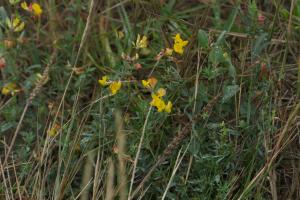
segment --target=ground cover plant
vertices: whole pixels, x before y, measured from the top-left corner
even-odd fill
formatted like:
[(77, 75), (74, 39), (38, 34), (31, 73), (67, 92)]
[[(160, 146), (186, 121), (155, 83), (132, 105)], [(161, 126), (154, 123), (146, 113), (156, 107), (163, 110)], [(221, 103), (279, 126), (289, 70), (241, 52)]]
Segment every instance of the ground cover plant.
[(0, 199), (79, 199), (83, 200), (114, 199), (211, 199), (300, 199), (299, 129), (300, 63), (299, 51), (300, 0), (186, 0), (182, 1), (176, 0), (45, 0), (41, 1), (1, 0), (0, 8)]

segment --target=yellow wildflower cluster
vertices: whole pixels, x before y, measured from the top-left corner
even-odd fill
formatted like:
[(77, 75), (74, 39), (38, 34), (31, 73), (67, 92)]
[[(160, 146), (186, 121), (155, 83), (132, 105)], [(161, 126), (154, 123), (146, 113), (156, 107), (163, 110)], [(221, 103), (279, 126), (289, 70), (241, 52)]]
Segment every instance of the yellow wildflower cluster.
[[(153, 77), (141, 81), (142, 85), (151, 92), (152, 101), (150, 103), (151, 106), (156, 108), (158, 112), (163, 112), (170, 113), (173, 105), (171, 101), (165, 102), (163, 98), (166, 94), (166, 90), (160, 87), (157, 91), (155, 88), (157, 84), (157, 79)], [(165, 48), (156, 56), (155, 60), (158, 61), (164, 56), (172, 56), (174, 50), (177, 54), (183, 54), (184, 48), (188, 43), (188, 41), (182, 39), (179, 33), (177, 33), (174, 38), (174, 44), (173, 48)], [(103, 77), (97, 81), (102, 87), (108, 86), (109, 90), (112, 95), (116, 94), (120, 89), (122, 85), (121, 81), (110, 81), (107, 75)], [(148, 44), (148, 40), (147, 36), (141, 36), (139, 33), (135, 42), (132, 43), (136, 50), (140, 49), (147, 48)], [(135, 52), (136, 57), (132, 57), (122, 52), (122, 59), (133, 63), (136, 69), (141, 69), (141, 63), (135, 63), (135, 61), (139, 59), (138, 53)]]
[(5, 84), (1, 91), (2, 94), (6, 96), (8, 95), (12, 95), (12, 96), (21, 91), (17, 86), (15, 83), (8, 83), (6, 84)]
[(41, 7), (38, 3), (32, 3), (28, 5), (27, 4), (26, 2), (22, 2), (21, 5), (22, 8), (27, 11), (31, 13), (35, 16), (40, 17), (43, 11)]
[(23, 30), (25, 26), (25, 23), (22, 21), (21, 21), (20, 17), (16, 17), (12, 19), (6, 18), (6, 24), (9, 29), (13, 32), (19, 32)]
[(109, 77), (107, 76), (102, 76), (102, 78), (98, 80), (98, 82), (101, 86), (105, 86), (109, 85), (109, 89), (111, 94), (114, 95), (119, 91), (122, 85), (121, 81), (109, 81)]
[(172, 39), (174, 39), (174, 43), (173, 48), (176, 53), (183, 54), (183, 49), (184, 51), (183, 47), (185, 47), (188, 43), (188, 41), (186, 40), (182, 40), (182, 39), (179, 33), (177, 33), (175, 37)]
[[(25, 24), (21, 19), (20, 16), (16, 15), (18, 16), (12, 17), (13, 18), (7, 17), (5, 20), (5, 24), (11, 32), (20, 32), (24, 30)], [(35, 16), (40, 17), (43, 11), (41, 7), (38, 3), (30, 3), (28, 6), (25, 1), (21, 3), (21, 8), (31, 13)], [(11, 0), (8, 2), (12, 5), (16, 5), (21, 0)], [(5, 45), (8, 46), (14, 46), (12, 45)]]
[(162, 98), (166, 93), (165, 89), (161, 88), (155, 93), (153, 93), (151, 94), (152, 98), (152, 101), (150, 103), (151, 106), (156, 107), (158, 112), (164, 112), (162, 111), (169, 113), (170, 113), (172, 108), (172, 104), (171, 101), (168, 101), (167, 105), (164, 100)]
[(136, 42), (134, 45), (136, 48), (136, 49), (140, 49), (145, 48), (148, 46), (148, 38), (145, 36), (142, 37), (138, 34)]
[(172, 108), (172, 104), (171, 101), (167, 101), (169, 102), (166, 104), (162, 97), (166, 95), (166, 91), (164, 88), (160, 88), (155, 92), (153, 92), (157, 83), (157, 79), (153, 77), (151, 77), (146, 80), (142, 80), (142, 85), (146, 88), (152, 91), (151, 98), (152, 96), (152, 102), (151, 100), (150, 105), (157, 108), (158, 112), (165, 112), (170, 113)]
[(182, 39), (179, 33), (178, 32), (174, 38), (173, 36), (174, 42), (173, 48), (165, 48), (163, 49), (156, 55), (155, 60), (158, 61), (163, 57), (166, 56), (171, 58), (171, 60), (174, 60), (173, 56), (172, 58), (173, 51), (174, 51), (179, 54), (183, 54), (184, 50), (184, 48), (188, 43), (188, 41), (186, 40), (182, 40)]

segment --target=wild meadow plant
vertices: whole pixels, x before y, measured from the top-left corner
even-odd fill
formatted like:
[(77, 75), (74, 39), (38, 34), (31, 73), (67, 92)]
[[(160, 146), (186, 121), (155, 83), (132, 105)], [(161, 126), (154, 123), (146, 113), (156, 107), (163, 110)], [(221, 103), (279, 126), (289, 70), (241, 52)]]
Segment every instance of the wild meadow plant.
[(299, 114), (300, 68), (299, 55), (300, 1), (260, 1), (202, 0), (180, 1), (176, 0), (144, 1), (48, 0), (40, 1), (6, 0), (0, 4), (0, 165), (0, 199), (94, 199), (240, 199), (299, 199)]

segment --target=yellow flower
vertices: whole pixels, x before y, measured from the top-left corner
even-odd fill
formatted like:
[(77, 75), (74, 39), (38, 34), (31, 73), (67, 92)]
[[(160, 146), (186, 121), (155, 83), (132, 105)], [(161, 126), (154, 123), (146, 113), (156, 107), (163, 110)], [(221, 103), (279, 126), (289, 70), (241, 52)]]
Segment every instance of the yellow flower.
[(150, 103), (151, 106), (156, 107), (158, 112), (162, 112), (163, 111), (169, 113), (170, 113), (172, 108), (172, 104), (169, 100), (167, 104), (166, 104), (162, 98), (166, 93), (166, 90), (162, 88), (161, 88), (155, 93), (153, 93), (151, 94), (152, 100)]
[(145, 88), (154, 89), (157, 83), (157, 79), (153, 77), (151, 77), (146, 80), (142, 80), (142, 84)]
[(42, 10), (41, 6), (39, 4), (35, 3), (33, 3), (32, 6), (32, 11), (34, 15), (40, 17), (43, 11)]
[(21, 5), (22, 8), (27, 11), (32, 13), (33, 14), (38, 17), (40, 17), (43, 11), (41, 7), (38, 3), (33, 3), (28, 6), (26, 2), (22, 2)]
[(187, 45), (188, 43), (187, 39), (186, 41), (182, 40), (179, 33), (178, 32), (174, 38), (174, 45), (173, 47), (174, 51), (180, 54), (183, 54), (183, 47)]
[(29, 8), (26, 2), (22, 2), (21, 5), (21, 7), (25, 10), (29, 11)]
[(166, 111), (164, 112), (170, 113), (172, 108), (172, 102), (170, 101), (168, 101), (167, 105), (166, 105), (164, 110)]
[(4, 96), (5, 94), (5, 96), (10, 94), (10, 89), (6, 87), (3, 87), (1, 91)]
[(165, 106), (166, 106), (164, 101), (160, 99), (157, 104), (157, 106), (156, 104), (157, 110), (158, 112), (162, 112), (165, 108)]
[(135, 45), (137, 49), (142, 48), (146, 48), (148, 44), (148, 40), (146, 36), (143, 36), (141, 39), (141, 37), (138, 33), (137, 39)]
[(121, 87), (122, 83), (121, 85), (121, 81), (116, 81), (118, 82), (115, 81), (113, 82), (109, 85), (109, 88), (112, 95), (115, 95)]
[(178, 44), (174, 44), (174, 51), (180, 54), (183, 54), (183, 47)]
[(186, 46), (188, 43), (188, 41), (186, 41), (182, 40), (182, 39), (179, 33), (178, 32), (174, 38), (174, 43), (181, 44), (182, 46)]
[(55, 137), (57, 135), (60, 128), (60, 125), (58, 124), (54, 124), (51, 128), (51, 129), (47, 131), (47, 134), (51, 137)]
[(150, 82), (147, 80), (142, 80), (142, 85), (146, 88), (150, 88)]
[(171, 56), (173, 52), (173, 49), (169, 48), (166, 48), (165, 51), (165, 55), (167, 56)]
[(102, 79), (99, 79), (98, 82), (101, 86), (105, 86), (109, 84), (107, 80), (108, 80), (108, 76), (102, 76)]
[(14, 32), (19, 32), (23, 30), (25, 26), (25, 23), (21, 21), (22, 20), (18, 17), (15, 18), (11, 20), (7, 18), (6, 21), (6, 23), (8, 27), (9, 28)]
[(151, 100), (150, 105), (157, 108), (158, 112), (162, 112), (165, 108), (166, 106), (164, 101), (159, 97), (155, 94), (150, 95), (152, 96), (152, 102)]
[(170, 113), (172, 109), (172, 105), (171, 101), (168, 101), (167, 105), (164, 100), (161, 98), (166, 95), (166, 90), (162, 88), (159, 88), (156, 93), (153, 93), (151, 94), (152, 100), (150, 103), (151, 106), (156, 107), (158, 112), (163, 112)]
[(159, 88), (156, 94), (159, 98), (165, 96), (166, 92), (166, 90), (162, 88)]
[(2, 94), (6, 96), (9, 95), (16, 95), (14, 94), (20, 92), (20, 88), (19, 90), (17, 86), (15, 83), (8, 83), (5, 85), (4, 86), (1, 91)]

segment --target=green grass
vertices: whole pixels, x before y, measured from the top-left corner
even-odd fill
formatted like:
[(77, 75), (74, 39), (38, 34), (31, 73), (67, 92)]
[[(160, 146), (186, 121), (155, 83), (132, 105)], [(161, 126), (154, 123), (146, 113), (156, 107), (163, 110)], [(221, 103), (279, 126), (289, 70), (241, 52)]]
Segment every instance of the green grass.
[[(13, 5), (7, 1), (0, 6), (0, 156), (0, 199), (95, 199), (212, 199), (299, 199), (299, 96), (300, 87), (299, 58), (300, 0), (244, 1), (199, 0), (183, 1), (174, 0), (150, 1), (132, 0), (94, 1), (66, 0), (60, 1), (48, 0), (39, 2), (43, 10), (41, 17), (34, 17), (32, 13), (21, 8), (20, 2)], [(151, 106), (151, 91), (143, 86), (141, 81), (149, 78), (150, 74), (158, 80), (154, 92), (163, 87), (166, 91), (164, 102), (172, 101), (172, 113), (162, 112)], [(182, 55), (173, 51), (172, 57), (165, 55), (157, 60), (157, 55), (166, 48), (173, 48), (174, 37), (178, 32), (188, 43)], [(97, 81), (106, 75), (112, 81), (122, 80), (122, 87), (115, 95), (111, 95), (109, 86), (103, 87)], [(26, 24), (24, 30), (17, 32), (7, 26), (6, 19), (17, 16)], [(135, 45), (138, 34), (148, 38), (147, 48), (136, 49)], [(15, 84), (9, 93), (5, 93), (9, 83)], [(137, 64), (141, 65), (141, 69), (137, 69)]]

